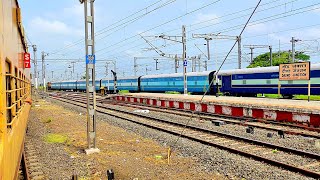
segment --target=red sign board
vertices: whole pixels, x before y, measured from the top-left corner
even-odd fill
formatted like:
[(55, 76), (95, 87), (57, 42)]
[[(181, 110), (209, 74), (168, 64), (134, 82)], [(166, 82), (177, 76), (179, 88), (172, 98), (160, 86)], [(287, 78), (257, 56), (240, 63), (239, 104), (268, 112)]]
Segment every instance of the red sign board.
[(24, 53), (24, 68), (31, 68), (30, 58), (31, 60), (30, 56), (30, 53)]

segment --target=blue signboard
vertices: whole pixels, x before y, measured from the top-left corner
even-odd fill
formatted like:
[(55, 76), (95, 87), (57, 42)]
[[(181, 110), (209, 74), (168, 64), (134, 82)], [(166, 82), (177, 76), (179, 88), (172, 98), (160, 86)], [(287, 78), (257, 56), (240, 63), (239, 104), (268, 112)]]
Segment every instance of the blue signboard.
[(95, 64), (96, 62), (95, 55), (87, 55), (86, 58), (86, 64)]
[(187, 66), (188, 63), (187, 60), (184, 60), (183, 65), (186, 66)]

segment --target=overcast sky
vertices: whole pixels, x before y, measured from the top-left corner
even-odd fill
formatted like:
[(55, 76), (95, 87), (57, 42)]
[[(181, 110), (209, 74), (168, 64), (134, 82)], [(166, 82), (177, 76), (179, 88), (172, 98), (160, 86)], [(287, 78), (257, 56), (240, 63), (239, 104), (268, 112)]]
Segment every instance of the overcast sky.
[[(133, 67), (134, 57), (151, 57), (138, 59), (138, 75), (147, 74), (174, 73), (173, 59), (160, 59), (157, 72), (155, 68), (155, 61), (152, 57), (159, 57), (156, 51), (150, 50), (150, 46), (141, 38), (140, 34), (166, 54), (182, 54), (182, 44), (155, 38), (153, 36), (163, 34), (181, 36), (181, 26), (186, 24), (187, 38), (187, 56), (197, 56), (201, 54), (204, 61), (207, 51), (204, 39), (191, 38), (193, 33), (220, 33), (224, 35), (237, 36), (245, 24), (258, 0), (172, 0), (133, 0), (113, 1), (95, 0), (96, 42), (97, 78), (105, 78), (106, 60), (116, 60), (119, 76), (130, 76), (134, 74)], [(70, 78), (72, 61), (76, 61), (74, 77), (83, 75), (85, 71), (85, 62), (84, 41), (84, 17), (83, 6), (77, 0), (60, 0), (50, 1), (28, 0), (19, 0), (23, 15), (23, 21), (28, 37), (32, 43), (38, 45), (38, 58), (41, 58), (41, 50), (50, 54), (46, 56), (47, 62), (47, 77), (51, 80), (52, 70), (55, 80)], [(291, 50), (290, 38), (294, 37), (301, 40), (296, 46), (297, 50), (306, 51), (311, 57), (313, 63), (319, 62), (320, 23), (320, 0), (263, 0), (242, 37), (242, 45), (256, 44), (261, 45), (272, 45), (274, 51), (279, 51), (279, 40), (281, 50)], [(210, 40), (211, 59), (209, 63), (209, 70), (216, 70), (216, 64), (220, 65), (235, 41), (231, 38), (226, 40)], [(234, 69), (238, 67), (237, 52), (236, 46), (222, 69)], [(242, 47), (242, 68), (246, 67), (250, 59), (249, 49)], [(268, 49), (254, 49), (254, 55), (268, 51)], [(179, 72), (183, 71), (181, 65)], [(188, 68), (192, 68), (189, 62)], [(39, 69), (42, 65), (38, 63)], [(113, 68), (111, 63), (109, 69)]]

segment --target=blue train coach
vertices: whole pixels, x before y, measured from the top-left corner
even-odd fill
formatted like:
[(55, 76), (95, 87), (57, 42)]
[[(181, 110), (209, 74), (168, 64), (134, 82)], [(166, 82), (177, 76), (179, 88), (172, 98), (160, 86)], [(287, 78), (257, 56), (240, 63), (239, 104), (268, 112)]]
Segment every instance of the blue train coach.
[[(264, 67), (243, 69), (229, 70), (220, 71), (218, 74), (219, 77), (222, 81), (222, 86), (220, 87), (220, 91), (227, 95), (240, 96), (255, 96), (260, 93), (273, 94), (278, 94), (279, 78), (279, 66), (273, 67)], [(290, 98), (297, 94), (306, 95), (308, 94), (308, 80), (290, 80), (288, 81), (280, 81), (281, 88), (280, 89), (280, 93), (283, 97)], [(311, 95), (320, 95), (320, 64), (311, 64), (310, 76), (311, 90)]]
[[(142, 92), (158, 92), (173, 91), (180, 92), (182, 93), (184, 89), (184, 85), (183, 74), (181, 73), (176, 73), (174, 74), (170, 74), (150, 75), (142, 76), (140, 79), (140, 88)], [(212, 79), (214, 74), (214, 71), (207, 71), (203, 72), (193, 72), (187, 73), (187, 80), (188, 92), (191, 92), (196, 94), (199, 93), (203, 93), (207, 91), (208, 89), (208, 94), (212, 94), (213, 93), (213, 89), (209, 88), (209, 83)]]

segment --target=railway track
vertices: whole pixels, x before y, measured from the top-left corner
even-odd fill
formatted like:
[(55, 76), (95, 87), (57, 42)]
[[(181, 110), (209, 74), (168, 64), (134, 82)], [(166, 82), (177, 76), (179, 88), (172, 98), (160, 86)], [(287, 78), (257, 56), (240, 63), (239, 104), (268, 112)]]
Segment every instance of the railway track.
[[(232, 117), (227, 116), (223, 115), (214, 115), (206, 113), (195, 112), (195, 113), (191, 111), (173, 108), (159, 107), (154, 107), (150, 105), (143, 105), (131, 102), (122, 103), (104, 99), (101, 97), (97, 98), (97, 102), (104, 103), (121, 106), (138, 108), (142, 108), (159, 112), (170, 113), (181, 116), (185, 117), (189, 117), (193, 114), (196, 114), (197, 118), (204, 120), (211, 121), (212, 123), (216, 123), (223, 122), (229, 124), (234, 124), (244, 126), (248, 126), (268, 130), (277, 132), (281, 131), (286, 134), (295, 135), (305, 136), (304, 137), (320, 139), (318, 132), (320, 132), (320, 128), (305, 129), (305, 127), (289, 124), (274, 122), (270, 121), (260, 120), (250, 118)], [(68, 95), (74, 98), (85, 98), (81, 93), (74, 94)]]
[(41, 168), (42, 168), (42, 164), (40, 162), (36, 148), (36, 147), (32, 142), (32, 141), (27, 138), (26, 138), (25, 142), (25, 146), (22, 158), (20, 170), (19, 177), (20, 180), (42, 180), (46, 179), (46, 178)]
[[(217, 148), (225, 150), (233, 153), (278, 167), (294, 172), (300, 173), (306, 176), (316, 178), (320, 178), (320, 155), (295, 149), (285, 147), (264, 142), (241, 137), (215, 131), (190, 125), (169, 121), (145, 115), (112, 108), (109, 107), (100, 103), (97, 106), (97, 112), (105, 114), (138, 124), (154, 129), (179, 136)], [(76, 97), (78, 98), (70, 97), (53, 97), (54, 99), (85, 108), (86, 98)]]
[[(301, 135), (301, 136), (313, 138), (320, 139), (320, 137), (316, 131), (311, 131), (302, 129), (295, 127), (291, 127), (283, 126), (280, 124), (271, 124), (267, 122), (263, 122), (256, 120), (243, 118), (239, 118), (235, 119), (224, 117), (216, 117), (216, 116), (203, 113), (199, 114), (198, 115), (198, 112), (194, 113), (197, 117), (203, 120), (211, 121), (213, 123), (226, 122), (224, 123), (231, 124), (235, 124), (243, 126), (249, 126), (262, 129), (274, 131), (282, 131), (286, 134), (295, 135)], [(149, 105), (142, 105), (130, 102), (129, 103), (113, 102), (111, 100), (105, 101), (107, 100), (100, 100), (98, 102), (127, 107), (140, 108), (157, 111), (158, 112), (169, 113), (173, 113), (173, 114), (185, 117), (189, 117), (193, 114), (192, 113), (191, 111), (185, 112), (187, 111), (182, 111), (178, 109), (174, 109), (174, 110), (162, 107), (153, 107)]]

